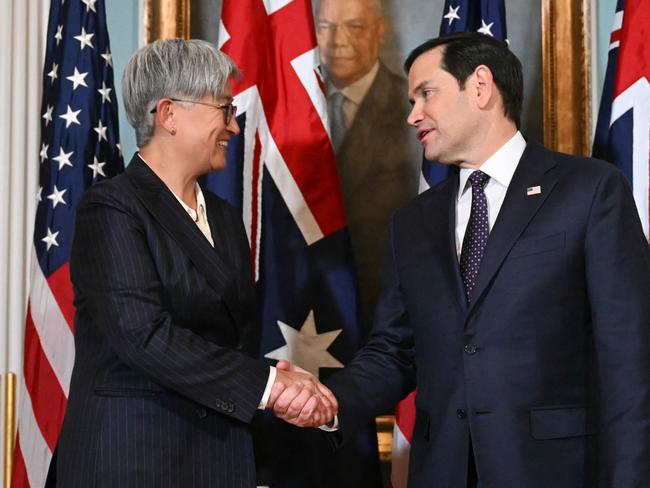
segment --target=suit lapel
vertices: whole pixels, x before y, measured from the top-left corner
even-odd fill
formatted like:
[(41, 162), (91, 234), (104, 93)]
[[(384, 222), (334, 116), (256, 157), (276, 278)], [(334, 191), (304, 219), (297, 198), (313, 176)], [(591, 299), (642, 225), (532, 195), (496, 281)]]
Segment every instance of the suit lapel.
[(202, 273), (208, 282), (223, 298), (231, 313), (237, 309), (233, 305), (231, 296), (232, 268), (224, 259), (224, 250), (225, 246), (213, 248), (197, 226), (182, 207), (164, 183), (136, 154), (131, 161), (126, 172), (135, 190), (135, 194), (152, 216), (180, 246), (185, 252), (196, 268), (198, 273)]
[[(432, 263), (433, 266), (438, 266), (442, 271), (443, 275), (450, 285), (458, 304), (462, 309), (466, 308), (465, 294), (458, 262), (455, 232), (456, 220), (455, 213), (459, 179), (457, 171), (441, 184), (432, 188), (429, 196), (423, 204), (423, 220), (427, 235), (432, 240), (434, 248), (433, 255), (437, 259), (437, 263)], [(445, 234), (440, 235), (441, 231)]]
[[(473, 294), (473, 299), (468, 309), (469, 314), (479, 302), (510, 250), (551, 192), (557, 182), (557, 178), (551, 170), (556, 164), (550, 152), (535, 143), (528, 143), (512, 179), (493, 229), (490, 234), (481, 264)], [(527, 188), (541, 186), (541, 194), (527, 196)]]
[[(392, 113), (386, 93), (390, 90), (390, 81), (385, 67), (380, 63), (376, 77), (362, 101), (351, 126), (346, 132), (340, 148), (337, 160), (339, 167), (339, 172), (347, 172), (346, 181), (353, 182), (350, 189), (354, 188), (358, 182), (363, 180), (364, 176), (370, 169), (373, 159), (367, 155), (367, 147), (362, 154), (358, 148), (359, 141), (371, 141), (373, 132), (384, 116), (390, 117)], [(346, 167), (339, 166), (346, 161)]]

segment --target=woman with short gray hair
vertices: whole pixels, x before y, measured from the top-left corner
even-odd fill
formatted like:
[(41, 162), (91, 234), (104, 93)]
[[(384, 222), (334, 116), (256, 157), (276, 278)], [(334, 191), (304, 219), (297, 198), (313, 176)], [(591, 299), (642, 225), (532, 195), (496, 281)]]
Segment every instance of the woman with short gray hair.
[(239, 73), (230, 59), (204, 40), (159, 40), (138, 50), (127, 63), (123, 78), (124, 105), (129, 122), (135, 127), (139, 149), (124, 173), (90, 188), (79, 202), (71, 257), (71, 277), (74, 286), (76, 355), (70, 386), (67, 409), (58, 446), (57, 485), (67, 487), (252, 487), (256, 485), (250, 423), (257, 409), (272, 406), (284, 390), (308, 392), (323, 399), (311, 401), (299, 415), (308, 420), (313, 412), (324, 423), (332, 417), (337, 405), (330, 392), (308, 373), (277, 370), (256, 359), (258, 332), (248, 242), (238, 210), (199, 186), (198, 176), (225, 168), (228, 140), (239, 132), (229, 81)]

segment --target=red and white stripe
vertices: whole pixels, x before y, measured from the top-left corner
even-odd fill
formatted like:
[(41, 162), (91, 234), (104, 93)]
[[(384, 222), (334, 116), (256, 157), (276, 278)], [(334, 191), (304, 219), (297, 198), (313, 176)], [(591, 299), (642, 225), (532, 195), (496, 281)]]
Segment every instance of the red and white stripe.
[(392, 488), (406, 488), (408, 480), (408, 470), (410, 450), (415, 422), (415, 401), (416, 391), (413, 391), (403, 400), (397, 406), (395, 412), (395, 420), (393, 436), (392, 455), (391, 484)]
[(32, 256), (32, 278), (25, 330), (25, 353), (23, 377), (20, 394), (21, 402), (18, 414), (18, 434), (12, 482), (12, 488), (39, 487), (44, 486), (51, 458), (60, 432), (66, 405), (75, 353), (74, 349), (72, 287), (70, 280), (68, 263), (61, 267), (46, 280), (33, 251)]

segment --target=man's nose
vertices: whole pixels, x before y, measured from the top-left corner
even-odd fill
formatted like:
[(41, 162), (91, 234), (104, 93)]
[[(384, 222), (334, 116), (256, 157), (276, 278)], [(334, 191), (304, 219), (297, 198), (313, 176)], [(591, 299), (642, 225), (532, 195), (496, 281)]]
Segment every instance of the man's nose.
[(407, 123), (411, 126), (416, 127), (423, 117), (421, 108), (418, 103), (414, 103), (412, 108), (406, 119)]
[(346, 27), (343, 25), (334, 25), (332, 31), (332, 35), (331, 40), (334, 45), (344, 45), (348, 44), (349, 40), (349, 36)]

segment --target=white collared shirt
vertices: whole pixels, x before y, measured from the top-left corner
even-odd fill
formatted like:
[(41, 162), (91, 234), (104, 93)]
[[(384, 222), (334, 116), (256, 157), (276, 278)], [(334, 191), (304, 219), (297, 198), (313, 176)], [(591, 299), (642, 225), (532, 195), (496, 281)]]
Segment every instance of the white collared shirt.
[(377, 75), (379, 68), (378, 60), (368, 73), (358, 80), (339, 90), (328, 82), (327, 89), (328, 99), (333, 93), (340, 92), (346, 97), (342, 107), (344, 121), (347, 128), (351, 127), (360, 105), (368, 92)]
[(181, 198), (172, 191), (173, 194), (207, 239), (214, 248), (214, 243), (207, 218), (207, 208), (205, 203), (205, 199), (199, 184), (196, 181), (195, 186), (195, 190), (197, 202), (196, 205), (197, 209), (196, 211), (187, 205), (185, 203)]
[[(526, 146), (526, 141), (518, 130), (515, 135), (482, 164), (479, 169), (491, 177), (484, 189), (487, 201), (489, 230), (492, 230), (504, 200), (509, 185)], [(460, 168), (459, 187), (456, 206), (456, 247), (458, 259), (460, 257), (461, 249), (467, 225), (470, 217), (472, 196), (471, 186), (468, 182), (469, 177), (476, 169)]]

